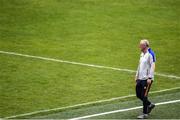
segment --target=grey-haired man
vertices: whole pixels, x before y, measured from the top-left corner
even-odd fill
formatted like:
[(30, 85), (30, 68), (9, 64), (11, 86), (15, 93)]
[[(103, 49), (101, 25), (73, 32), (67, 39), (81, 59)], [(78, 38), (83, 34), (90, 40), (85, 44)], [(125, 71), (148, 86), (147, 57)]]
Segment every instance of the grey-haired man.
[(151, 48), (149, 46), (149, 41), (144, 39), (145, 40), (141, 40), (140, 43), (139, 47), (140, 47), (142, 53), (141, 54), (139, 63), (137, 71), (135, 78), (136, 84), (136, 95), (143, 103), (143, 114), (138, 116), (137, 118), (139, 119), (143, 119), (148, 118), (148, 115), (155, 106), (155, 105), (148, 100), (148, 93), (152, 84), (152, 83), (154, 79), (155, 64), (156, 60), (155, 55)]

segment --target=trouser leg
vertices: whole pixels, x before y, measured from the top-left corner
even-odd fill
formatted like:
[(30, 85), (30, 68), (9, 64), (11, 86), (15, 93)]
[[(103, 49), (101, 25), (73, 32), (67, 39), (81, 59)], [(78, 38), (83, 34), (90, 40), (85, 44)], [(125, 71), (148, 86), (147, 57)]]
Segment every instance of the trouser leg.
[(143, 91), (142, 94), (141, 93), (143, 100), (142, 98), (143, 104), (143, 113), (146, 114), (147, 114), (147, 111), (148, 107), (151, 103), (148, 99), (148, 93), (150, 89), (151, 85), (151, 84), (148, 85), (146, 80), (142, 82), (143, 89), (141, 90)]
[(136, 94), (137, 98), (141, 99), (142, 101), (142, 94), (141, 96), (142, 92), (142, 89), (141, 80), (137, 80), (136, 83)]

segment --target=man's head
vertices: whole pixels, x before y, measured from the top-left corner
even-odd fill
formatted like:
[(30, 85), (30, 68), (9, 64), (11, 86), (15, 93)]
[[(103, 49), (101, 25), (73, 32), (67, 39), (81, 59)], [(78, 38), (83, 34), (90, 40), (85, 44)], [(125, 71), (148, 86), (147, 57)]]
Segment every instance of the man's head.
[(145, 39), (143, 39), (142, 41), (141, 39), (139, 46), (141, 50), (142, 51), (148, 50), (146, 49), (149, 48), (149, 41)]

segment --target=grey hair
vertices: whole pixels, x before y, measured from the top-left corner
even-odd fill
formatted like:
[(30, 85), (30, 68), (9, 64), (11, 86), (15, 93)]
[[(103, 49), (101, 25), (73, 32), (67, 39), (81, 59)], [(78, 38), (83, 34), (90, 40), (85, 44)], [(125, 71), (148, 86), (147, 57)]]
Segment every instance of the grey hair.
[(142, 39), (140, 42), (140, 44), (145, 44), (148, 48), (150, 45), (150, 44), (148, 40), (146, 39)]

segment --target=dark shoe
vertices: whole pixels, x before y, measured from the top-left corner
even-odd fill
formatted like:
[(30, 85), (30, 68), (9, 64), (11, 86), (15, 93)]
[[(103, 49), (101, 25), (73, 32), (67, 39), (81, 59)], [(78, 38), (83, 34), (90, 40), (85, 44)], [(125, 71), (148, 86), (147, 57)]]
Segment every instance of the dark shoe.
[(151, 113), (152, 109), (155, 108), (155, 104), (151, 103), (148, 107), (148, 111), (147, 109), (148, 114)]

